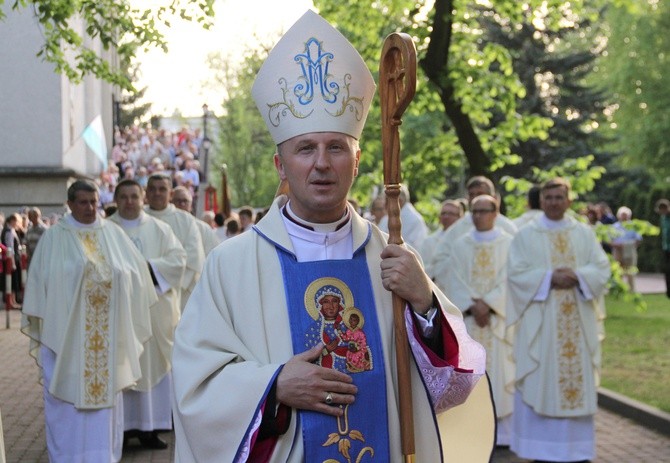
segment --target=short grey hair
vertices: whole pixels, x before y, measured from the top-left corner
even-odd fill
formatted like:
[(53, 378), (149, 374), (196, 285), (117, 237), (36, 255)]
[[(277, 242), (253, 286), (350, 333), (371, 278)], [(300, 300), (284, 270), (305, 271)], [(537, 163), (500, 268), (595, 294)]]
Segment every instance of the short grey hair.
[(80, 191), (92, 192), (99, 193), (98, 188), (96, 184), (92, 181), (87, 179), (78, 179), (70, 185), (67, 191), (67, 200), (73, 202), (76, 198), (76, 193)]

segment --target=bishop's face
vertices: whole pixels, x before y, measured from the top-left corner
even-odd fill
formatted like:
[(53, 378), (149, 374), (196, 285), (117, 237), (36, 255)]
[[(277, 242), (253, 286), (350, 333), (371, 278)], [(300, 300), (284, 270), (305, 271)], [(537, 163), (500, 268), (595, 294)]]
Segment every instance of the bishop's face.
[(281, 179), (288, 182), (290, 190), (289, 195), (292, 211), (305, 221), (317, 223), (327, 223), (334, 222), (342, 217), (346, 208), (349, 191), (358, 172), (358, 165), (360, 154), (357, 141), (351, 136), (334, 132), (317, 132), (296, 136), (282, 143), (274, 159), (275, 165)]
[(142, 189), (136, 185), (128, 185), (119, 187), (115, 195), (115, 202), (117, 203), (118, 211), (117, 211), (121, 217), (127, 220), (133, 220), (139, 217), (143, 204), (143, 199), (144, 197)]

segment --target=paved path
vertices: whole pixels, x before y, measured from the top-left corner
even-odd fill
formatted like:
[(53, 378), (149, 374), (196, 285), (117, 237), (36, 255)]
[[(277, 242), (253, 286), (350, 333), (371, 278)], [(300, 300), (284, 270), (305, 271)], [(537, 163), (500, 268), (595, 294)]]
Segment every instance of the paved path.
[[(6, 312), (0, 309), (0, 410), (2, 414), (7, 463), (48, 463), (44, 429), (42, 390), (38, 382), (38, 370), (32, 358), (28, 356), (28, 338), (19, 332), (20, 312), (10, 311), (10, 329), (4, 329)], [(597, 450), (598, 457), (593, 463), (651, 463), (670, 462), (670, 437), (653, 431), (632, 421), (601, 408), (596, 416)], [(122, 462), (173, 462), (173, 433), (166, 433), (161, 436), (170, 444), (170, 449), (154, 451), (141, 449), (135, 441), (125, 450)], [(641, 276), (638, 280), (639, 290), (645, 292), (664, 292), (664, 283), (660, 275)], [(527, 461), (518, 458), (508, 450), (496, 451), (492, 462), (497, 463), (521, 463)], [(453, 463), (469, 463), (465, 462), (448, 462)]]
[(656, 274), (642, 273), (635, 276), (635, 286), (637, 291), (643, 294), (650, 294), (665, 293), (665, 282), (663, 274)]

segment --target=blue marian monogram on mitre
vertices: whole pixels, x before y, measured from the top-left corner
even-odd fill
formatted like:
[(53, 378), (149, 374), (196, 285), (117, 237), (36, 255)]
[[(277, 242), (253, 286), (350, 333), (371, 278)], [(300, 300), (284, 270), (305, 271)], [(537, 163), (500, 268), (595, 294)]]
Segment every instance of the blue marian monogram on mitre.
[[(302, 73), (294, 78), (298, 82), (289, 90), (289, 78), (281, 77), (278, 81), (282, 90), (283, 101), (269, 104), (268, 117), (273, 126), (278, 127), (281, 123), (282, 118), (290, 114), (297, 118), (303, 119), (309, 117), (322, 104), (323, 110), (334, 117), (339, 117), (348, 110), (354, 113), (356, 120), (360, 121), (364, 114), (363, 98), (349, 95), (352, 76), (348, 73), (344, 74), (341, 79), (329, 73), (330, 64), (336, 59), (335, 54), (322, 50), (322, 43), (315, 38), (311, 38), (305, 43), (304, 52), (295, 55), (294, 60)], [(344, 92), (340, 95), (342, 88)]]

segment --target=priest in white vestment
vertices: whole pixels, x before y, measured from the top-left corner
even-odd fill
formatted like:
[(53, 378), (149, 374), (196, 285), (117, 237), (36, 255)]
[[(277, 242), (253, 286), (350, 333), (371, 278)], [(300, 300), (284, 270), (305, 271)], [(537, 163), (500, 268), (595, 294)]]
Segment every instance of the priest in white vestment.
[[(288, 185), (288, 194), (277, 197), (268, 213), (249, 231), (222, 243), (209, 255), (203, 273), (185, 309), (175, 335), (174, 357), (176, 461), (274, 462), (363, 461), (374, 454), (375, 461), (400, 462), (399, 402), (410, 398), (397, 396), (391, 290), (408, 301), (405, 314), (409, 335), (417, 462), (440, 462), (452, 446), (443, 447), (437, 421), (446, 409), (480, 405), (466, 399), (484, 372), (485, 356), (482, 347), (468, 336), (460, 313), (424, 274), (418, 257), (404, 246), (387, 245), (387, 235), (355, 212), (346, 199), (359, 167), (360, 151), (358, 143), (375, 86), (364, 62), (343, 36), (317, 14), (309, 10), (279, 41), (257, 75), (252, 93), (277, 146), (274, 160), (280, 179)], [(461, 441), (466, 447), (481, 449), (486, 456), (468, 461), (489, 461), (492, 447), (485, 420), (468, 414), (465, 420), (479, 425), (481, 432), (471, 433)], [(310, 57), (315, 73), (327, 80), (320, 88), (293, 87), (302, 80), (300, 63)], [(445, 430), (455, 436), (468, 425), (464, 421)], [(338, 88), (347, 94), (323, 94)], [(468, 445), (482, 436), (485, 442)], [(340, 112), (343, 104), (353, 106)], [(301, 88), (308, 93), (293, 94)]]
[(459, 202), (455, 200), (445, 200), (441, 205), (439, 218), (440, 228), (428, 236), (423, 242), (419, 250), (421, 256), (423, 260), (426, 272), (433, 280), (435, 276), (433, 269), (434, 264), (433, 259), (435, 255), (438, 244), (448, 229), (458, 220), (463, 216), (464, 211)]
[(28, 275), (23, 312), (22, 331), (30, 337), (30, 352), (41, 368), (41, 377), (44, 387), (46, 438), (50, 461), (67, 463), (75, 461), (114, 462), (121, 459), (123, 435), (123, 406), (121, 391), (136, 384), (141, 378), (140, 358), (144, 345), (151, 335), (150, 307), (157, 300), (149, 270), (143, 257), (123, 231), (116, 225), (97, 216), (98, 190), (93, 181), (77, 180), (68, 188), (68, 205), (71, 212), (44, 233), (36, 249)]
[(146, 191), (147, 204), (144, 209), (147, 214), (168, 224), (179, 240), (187, 255), (186, 266), (181, 285), (181, 305), (182, 311), (201, 273), (204, 263), (205, 255), (201, 237), (194, 216), (177, 208), (170, 202), (172, 195), (172, 179), (164, 174), (152, 174), (148, 181)]
[[(461, 236), (465, 234), (474, 228), (473, 218), (471, 214), (468, 210), (463, 216), (450, 227), (442, 236), (435, 248), (435, 253), (432, 261), (430, 267), (435, 278), (441, 274), (447, 274), (450, 269), (448, 265), (450, 251), (454, 242)], [(478, 196), (483, 195), (497, 196), (493, 182), (485, 176), (474, 176), (468, 180), (466, 187), (469, 203)], [(497, 214), (495, 222), (495, 226), (511, 235), (516, 234), (517, 228), (510, 219), (501, 214)]]
[(514, 354), (516, 366), (516, 387), (511, 448), (521, 458), (560, 462), (592, 460), (595, 456), (594, 414), (597, 410), (597, 395), (601, 358), (601, 341), (604, 336), (603, 323), (605, 315), (603, 300), (610, 274), (609, 261), (591, 228), (566, 214), (571, 203), (569, 181), (559, 178), (546, 182), (541, 189), (541, 204), (544, 214), (522, 228), (513, 239), (508, 256), (508, 323), (515, 331)]
[[(209, 252), (217, 246), (221, 241), (213, 228), (209, 224), (202, 220), (196, 218), (196, 224), (200, 233), (205, 258), (209, 253)], [(177, 208), (189, 213), (192, 209), (192, 196), (190, 192), (186, 187), (179, 186), (174, 188), (171, 201), (175, 206)]]
[(451, 301), (464, 313), (466, 326), (470, 335), (477, 341), (483, 345), (487, 352), (487, 372), (489, 376), (496, 405), (497, 425), (496, 445), (509, 447), (511, 430), (511, 418), (513, 410), (514, 366), (512, 359), (512, 339), (506, 329), (506, 316), (507, 254), (513, 236), (493, 226), (498, 212), (498, 200), (490, 195), (480, 195), (471, 202), (471, 212), (475, 228), (455, 241), (450, 257), (448, 279), (440, 275), (435, 281), (439, 288), (449, 295)]
[(170, 372), (174, 331), (181, 314), (180, 301), (180, 285), (186, 262), (186, 253), (169, 226), (165, 223), (146, 214), (142, 209), (144, 198), (144, 191), (139, 183), (133, 180), (126, 179), (117, 184), (114, 197), (118, 210), (109, 219), (121, 227), (144, 257), (150, 270), (159, 301), (151, 307), (152, 336), (145, 344), (140, 360), (143, 375), (136, 385), (124, 392), (124, 427), (126, 438), (137, 437), (144, 447), (155, 449), (167, 449), (167, 443), (158, 437), (157, 430), (172, 430), (172, 409), (171, 405), (172, 387)]

